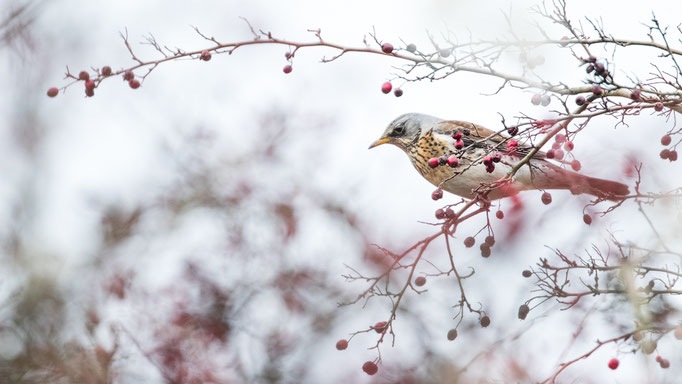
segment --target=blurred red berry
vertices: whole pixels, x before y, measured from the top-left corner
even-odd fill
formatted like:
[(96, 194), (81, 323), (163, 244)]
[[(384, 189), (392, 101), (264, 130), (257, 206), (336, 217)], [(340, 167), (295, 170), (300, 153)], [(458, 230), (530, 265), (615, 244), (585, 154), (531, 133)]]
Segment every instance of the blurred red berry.
[(532, 276), (532, 272), (529, 270), (526, 270), (522, 271), (522, 276), (525, 278), (530, 278)]
[(529, 309), (528, 305), (524, 304), (520, 306), (518, 310), (518, 318), (521, 320), (525, 320), (528, 314), (530, 309)]
[(464, 146), (464, 142), (460, 139), (461, 140), (456, 140), (454, 144), (455, 149), (462, 149)]
[(86, 71), (81, 71), (78, 76), (79, 80), (83, 80), (85, 81), (89, 80), (90, 77), (88, 72)]
[(641, 91), (638, 89), (636, 89), (631, 92), (630, 97), (633, 101), (640, 101), (641, 99)]
[(492, 163), (492, 157), (490, 155), (486, 155), (483, 159), (482, 161), (484, 165), (491, 165)]
[(655, 103), (654, 107), (655, 111), (659, 112), (662, 111), (664, 106), (663, 105), (661, 102), (656, 102), (658, 103)]
[(420, 276), (415, 279), (415, 285), (420, 287), (426, 284), (426, 278), (422, 276)]
[(509, 140), (511, 141), (507, 142), (507, 148), (514, 148), (518, 146), (518, 141), (516, 140)]
[(491, 249), (490, 245), (486, 243), (482, 243), (479, 248), (480, 248), (481, 253), (482, 257), (486, 258), (490, 256), (491, 254)]
[(678, 157), (677, 151), (673, 150), (671, 151), (670, 152), (668, 158), (671, 161), (676, 161)]
[(577, 160), (573, 160), (571, 163), (571, 166), (574, 171), (580, 171), (581, 167), (581, 163)]
[(339, 350), (345, 350), (348, 346), (348, 341), (344, 339), (340, 339), (342, 340), (337, 341), (336, 345), (336, 349)]
[(457, 335), (457, 330), (455, 329), (450, 329), (447, 334), (447, 339), (450, 341), (452, 341), (456, 339)]
[(452, 133), (452, 137), (454, 140), (458, 140), (462, 138), (462, 132), (458, 130)]
[(619, 365), (619, 360), (614, 358), (608, 362), (608, 367), (613, 370), (617, 369)]
[(386, 329), (387, 323), (384, 321), (380, 321), (382, 322), (377, 322), (373, 327), (376, 332), (380, 334), (383, 333)]
[(475, 244), (475, 239), (472, 237), (466, 237), (464, 241), (464, 245), (468, 248), (470, 248), (474, 246)]
[(657, 363), (658, 362), (659, 363), (663, 360), (661, 356), (659, 355), (657, 355), (655, 359)]
[(399, 88), (398, 88), (394, 90), (394, 95), (397, 97), (401, 97), (403, 94), (403, 90)]
[(496, 153), (492, 155), (492, 159), (493, 163), (499, 163), (501, 161), (502, 157), (503, 156), (499, 153)]
[(566, 141), (564, 144), (564, 148), (565, 150), (570, 152), (571, 151), (574, 149), (574, 143), (570, 141)]
[(442, 189), (438, 188), (432, 194), (432, 199), (434, 200), (438, 200), (442, 198), (443, 197), (443, 193)]
[(52, 97), (54, 97), (58, 95), (58, 88), (54, 87), (50, 88), (49, 88), (47, 92), (47, 96)]
[(587, 225), (591, 225), (592, 221), (592, 219), (590, 215), (588, 214), (584, 214), (583, 219), (583, 220)]
[(594, 95), (601, 95), (602, 93), (602, 88), (598, 85), (594, 85), (591, 90)]
[(132, 89), (136, 89), (140, 87), (140, 83), (137, 79), (133, 79), (129, 81), (129, 85)]
[(581, 106), (585, 104), (586, 102), (586, 101), (585, 97), (581, 96), (577, 96), (575, 100), (576, 105)]
[(546, 158), (553, 159), (555, 156), (555, 150), (553, 149), (551, 149), (546, 152)]
[(454, 211), (450, 208), (447, 208), (445, 212), (445, 217), (448, 218), (453, 218), (455, 215)]
[(554, 151), (554, 157), (558, 160), (562, 160), (564, 156), (564, 152), (560, 149), (558, 149)]
[(660, 364), (661, 368), (666, 369), (670, 367), (670, 362), (666, 359), (662, 359), (659, 364)]
[(496, 217), (501, 220), (502, 219), (504, 218), (504, 214), (503, 211), (497, 211), (496, 213)]
[(362, 368), (365, 373), (371, 376), (377, 373), (379, 368), (377, 366), (374, 362), (368, 361), (363, 364)]
[(94, 95), (94, 88), (86, 88), (85, 91), (86, 96), (89, 97), (93, 97)]
[(561, 146), (562, 145), (558, 142), (554, 142), (552, 145), (552, 149), (555, 150), (559, 149)]
[(554, 136), (555, 142), (560, 143), (562, 143), (566, 141), (566, 135), (561, 133), (559, 133)]
[(663, 159), (668, 159), (670, 155), (670, 150), (666, 149), (664, 149), (660, 152), (659, 156)]
[(435, 212), (435, 217), (440, 220), (445, 218), (445, 211), (442, 209), (437, 209)]
[(538, 94), (534, 94), (531, 98), (531, 103), (534, 105), (540, 105), (540, 104), (542, 101), (542, 95)]
[(660, 140), (662, 145), (666, 146), (670, 144), (671, 142), (671, 136), (666, 134), (667, 135), (662, 136), (661, 140)]
[(289, 64), (288, 64), (283, 67), (283, 72), (286, 74), (288, 74), (292, 72), (292, 66)]
[(388, 94), (392, 89), (392, 84), (389, 82), (385, 82), (384, 84), (383, 82), (381, 89), (384, 94)]
[(457, 157), (455, 155), (451, 155), (447, 160), (447, 164), (451, 167), (456, 167), (459, 165), (459, 161)]
[(674, 337), (679, 340), (682, 340), (682, 327), (677, 327), (674, 332)]
[(487, 316), (483, 316), (480, 320), (480, 325), (484, 328), (489, 326), (491, 322), (489, 317)]
[(85, 88), (88, 89), (93, 89), (94, 91), (95, 86), (95, 82), (93, 80), (89, 80), (85, 82)]
[(132, 71), (131, 70), (127, 70), (124, 74), (123, 77), (124, 81), (129, 81), (133, 79), (134, 77), (134, 75)]
[(490, 173), (494, 172), (495, 166), (493, 163), (489, 163), (491, 164), (486, 165), (486, 172)]
[(552, 197), (550, 193), (546, 192), (544, 192), (541, 197), (541, 200), (543, 204), (548, 205), (552, 202)]
[(428, 164), (431, 168), (435, 168), (439, 166), (439, 162), (440, 163), (438, 158), (431, 158), (428, 160)]
[(384, 43), (381, 48), (384, 53), (389, 54), (393, 52), (394, 47), (389, 43)]
[(445, 155), (438, 157), (439, 165), (443, 166), (447, 164), (447, 157)]
[(112, 74), (112, 70), (110, 66), (103, 66), (101, 70), (101, 74), (104, 76), (110, 76)]
[(207, 61), (211, 60), (211, 53), (207, 50), (203, 50), (200, 55), (200, 60)]
[(494, 246), (495, 242), (495, 240), (494, 236), (490, 235), (486, 237), (484, 241), (490, 246)]
[(290, 60), (293, 56), (294, 55), (290, 52), (285, 52), (285, 58), (286, 60)]

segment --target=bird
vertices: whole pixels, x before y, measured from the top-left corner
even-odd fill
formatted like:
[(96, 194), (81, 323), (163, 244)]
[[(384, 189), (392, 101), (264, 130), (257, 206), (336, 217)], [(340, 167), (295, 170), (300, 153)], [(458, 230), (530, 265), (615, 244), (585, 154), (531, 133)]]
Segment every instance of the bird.
[(385, 144), (393, 144), (405, 152), (418, 172), (428, 181), (438, 187), (435, 193), (443, 190), (466, 199), (496, 200), (528, 190), (569, 190), (574, 194), (589, 194), (599, 198), (617, 201), (629, 194), (628, 186), (619, 182), (591, 177), (564, 168), (550, 161), (545, 152), (537, 151), (511, 178), (507, 177), (514, 166), (533, 150), (533, 146), (519, 144), (517, 140), (473, 123), (455, 120), (446, 120), (421, 113), (406, 113), (392, 120), (379, 139), (370, 144), (369, 149)]

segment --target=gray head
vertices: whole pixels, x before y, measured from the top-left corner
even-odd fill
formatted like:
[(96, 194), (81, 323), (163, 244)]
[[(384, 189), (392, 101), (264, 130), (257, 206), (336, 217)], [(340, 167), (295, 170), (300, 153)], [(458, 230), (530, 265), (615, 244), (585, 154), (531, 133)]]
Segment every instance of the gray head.
[(418, 138), (423, 133), (433, 128), (439, 122), (443, 120), (429, 115), (417, 113), (408, 113), (400, 116), (392, 121), (379, 139), (374, 142), (369, 148), (388, 143), (396, 145), (402, 149), (406, 148)]

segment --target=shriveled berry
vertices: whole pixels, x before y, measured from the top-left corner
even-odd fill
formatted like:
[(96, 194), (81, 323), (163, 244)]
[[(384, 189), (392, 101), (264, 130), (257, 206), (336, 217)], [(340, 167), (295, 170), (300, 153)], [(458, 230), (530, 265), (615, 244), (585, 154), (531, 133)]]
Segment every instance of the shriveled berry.
[(655, 111), (659, 112), (662, 111), (664, 106), (663, 105), (661, 102), (656, 102), (658, 103), (655, 103), (654, 107)]
[(414, 44), (408, 44), (406, 48), (407, 51), (411, 53), (417, 52), (416, 51), (416, 45)]
[(104, 66), (103, 68), (102, 66), (101, 72), (102, 76), (110, 76), (112, 74), (112, 70), (110, 66)]
[(564, 156), (564, 152), (560, 149), (558, 149), (554, 151), (554, 157), (558, 160), (562, 160)]
[(591, 225), (592, 221), (592, 219), (590, 215), (588, 214), (584, 214), (583, 219), (583, 220), (587, 225)]
[(489, 317), (487, 316), (483, 316), (480, 320), (480, 325), (483, 327), (487, 327), (490, 325), (491, 321)]
[(581, 163), (577, 160), (573, 160), (571, 163), (571, 167), (575, 172), (580, 171), (581, 167)]
[(47, 92), (47, 96), (52, 97), (54, 97), (58, 95), (58, 88), (54, 87), (50, 88), (49, 88)]
[(630, 97), (633, 101), (640, 101), (641, 99), (641, 92), (639, 89), (635, 89), (631, 92)]
[(682, 327), (677, 327), (674, 332), (674, 337), (679, 340), (682, 340)]
[(612, 358), (608, 363), (608, 367), (613, 370), (617, 369), (619, 365), (619, 360), (615, 358)]
[(382, 84), (381, 90), (384, 94), (388, 94), (392, 89), (392, 85), (390, 82), (386, 82)]
[(495, 240), (494, 236), (490, 235), (484, 239), (485, 243), (487, 243), (490, 247), (494, 246), (495, 242)]
[(456, 140), (454, 144), (455, 149), (462, 149), (464, 146), (464, 144), (463, 140), (459, 139), (461, 140)]
[(450, 155), (447, 160), (447, 164), (451, 167), (456, 167), (459, 165), (459, 161), (457, 157), (454, 155)]
[[(288, 64), (283, 67), (283, 72), (286, 74), (288, 74), (292, 72), (292, 65)], [(387, 93), (386, 91), (385, 93)]]
[(468, 248), (469, 248), (473, 247), (475, 243), (475, 239), (472, 237), (466, 237), (464, 241), (464, 245)]
[(401, 97), (403, 94), (403, 90), (399, 88), (398, 88), (394, 90), (394, 93), (395, 97)]
[(377, 366), (374, 362), (368, 361), (363, 364), (362, 368), (365, 373), (371, 376), (377, 373), (379, 368)]
[(448, 161), (446, 156), (444, 155), (443, 155), (438, 158), (439, 164), (439, 165), (443, 166), (446, 165)]
[(376, 332), (377, 333), (381, 334), (382, 333), (386, 330), (387, 323), (385, 321), (381, 321), (376, 323), (373, 328)]
[(81, 71), (78, 76), (79, 80), (83, 80), (86, 81), (90, 79), (89, 73), (86, 71)]
[(678, 157), (676, 150), (671, 150), (668, 159), (671, 161), (676, 161)]
[(550, 96), (546, 95), (544, 95), (543, 97), (542, 95), (541, 104), (543, 106), (548, 106), (551, 102), (551, 100)]
[(538, 94), (534, 94), (531, 99), (531, 103), (534, 105), (540, 105), (542, 101), (542, 95)]
[(486, 243), (482, 243), (480, 246), (481, 256), (485, 258), (488, 258), (491, 254), (491, 250), (490, 245), (489, 245)]
[(422, 276), (420, 276), (415, 279), (415, 285), (420, 287), (426, 284), (426, 278)]
[(546, 192), (544, 192), (541, 197), (541, 200), (543, 204), (548, 205), (552, 202), (552, 197), (550, 193)]
[(584, 96), (577, 96), (575, 100), (576, 105), (581, 106), (585, 104), (586, 102), (586, 100)]
[(507, 132), (508, 132), (510, 136), (515, 136), (518, 132), (518, 127), (514, 126), (507, 128)]
[(432, 192), (432, 199), (434, 200), (438, 200), (442, 198), (443, 197), (443, 193), (442, 189), (439, 188)]
[(393, 52), (394, 47), (389, 43), (384, 43), (381, 48), (384, 53), (389, 54)]
[(336, 349), (339, 350), (345, 350), (348, 346), (348, 341), (344, 339), (340, 339), (342, 340), (337, 341), (336, 345)]
[(666, 359), (662, 359), (659, 364), (660, 364), (661, 368), (666, 369), (670, 367), (670, 362)]
[(452, 137), (454, 140), (458, 140), (462, 138), (462, 132), (458, 130), (452, 133)]
[(502, 219), (504, 218), (504, 214), (502, 210), (496, 212), (496, 217), (501, 220)]
[(127, 70), (124, 74), (123, 77), (124, 81), (129, 81), (133, 79), (134, 77), (134, 75), (132, 71), (131, 70)]
[(518, 310), (518, 318), (521, 320), (525, 320), (528, 314), (530, 309), (529, 309), (528, 305), (524, 304), (520, 306)]
[(662, 136), (660, 141), (662, 145), (666, 146), (670, 144), (671, 142), (671, 136), (666, 134), (667, 135)]
[(211, 60), (212, 55), (211, 54), (208, 50), (203, 50), (200, 55), (200, 60), (207, 61)]
[(140, 83), (137, 79), (133, 79), (129, 81), (129, 85), (132, 89), (136, 89), (140, 87)]
[(93, 89), (94, 91), (95, 86), (95, 82), (93, 80), (89, 80), (85, 82), (85, 88), (88, 89)]
[(445, 211), (442, 209), (437, 209), (435, 212), (435, 217), (440, 220), (445, 218)]
[(439, 159), (437, 158), (430, 158), (428, 161), (428, 163), (429, 167), (434, 168), (438, 167), (439, 163)]
[(563, 146), (565, 150), (569, 152), (573, 150), (574, 148), (574, 143), (570, 141), (566, 141)]
[(522, 276), (525, 278), (530, 278), (532, 276), (532, 272), (529, 270), (526, 270), (522, 271)]
[(456, 339), (457, 335), (457, 330), (455, 329), (450, 329), (447, 334), (447, 339), (450, 341), (452, 341)]
[(659, 154), (662, 159), (668, 159), (670, 156), (670, 150), (666, 149), (663, 149)]

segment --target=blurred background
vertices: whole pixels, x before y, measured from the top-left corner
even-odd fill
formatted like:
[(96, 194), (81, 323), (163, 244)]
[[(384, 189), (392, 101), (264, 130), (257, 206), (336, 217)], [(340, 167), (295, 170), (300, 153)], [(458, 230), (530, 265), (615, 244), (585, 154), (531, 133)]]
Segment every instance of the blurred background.
[[(283, 74), (285, 46), (242, 47), (230, 55), (214, 55), (211, 61), (181, 60), (159, 65), (136, 91), (114, 77), (102, 83), (88, 99), (78, 84), (52, 100), (44, 95), (49, 86), (62, 86), (67, 65), (72, 73), (108, 65), (116, 70), (134, 65), (118, 32), (126, 32), (139, 58), (158, 58), (158, 52), (141, 43), (150, 32), (164, 46), (193, 50), (212, 46), (192, 30), (192, 25), (223, 43), (253, 39), (243, 16), (256, 28), (293, 41), (314, 41), (309, 29), (321, 28), (325, 41), (358, 47), (374, 28), (379, 39), (401, 48), (408, 43), (429, 47), (428, 31), (437, 40), (541, 38), (540, 30), (556, 39), (566, 33), (529, 10), (535, 1), (382, 1), (370, 2), (182, 1), (1, 1), (0, 145), (0, 383), (140, 383), (535, 382), (551, 376), (561, 363), (589, 351), (598, 339), (608, 339), (634, 328), (632, 304), (604, 297), (588, 297), (570, 311), (551, 301), (533, 310), (525, 322), (517, 319), (517, 307), (533, 295), (534, 285), (520, 273), (557, 248), (570, 255), (582, 255), (594, 246), (608, 250), (610, 236), (654, 250), (662, 241), (679, 252), (680, 208), (671, 198), (645, 208), (658, 233), (657, 237), (635, 204), (626, 204), (588, 226), (582, 223), (582, 209), (590, 198), (556, 191), (551, 206), (540, 205), (540, 191), (521, 194), (521, 209), (512, 214), (510, 201), (499, 202), (508, 217), (492, 222), (498, 240), (489, 259), (481, 258), (477, 248), (465, 249), (460, 240), (486, 225), (482, 216), (459, 228), (455, 259), (460, 270), (477, 272), (464, 282), (468, 298), (488, 311), (493, 324), (484, 330), (473, 316), (466, 316), (455, 342), (446, 340), (460, 295), (456, 280), (446, 277), (428, 280), (426, 293), (406, 295), (394, 325), (397, 338), (382, 343), (380, 372), (371, 378), (361, 371), (362, 362), (376, 358), (376, 334), (360, 333), (345, 351), (336, 351), (335, 342), (388, 317), (392, 303), (375, 298), (366, 305), (337, 306), (366, 290), (366, 283), (344, 281), (350, 266), (369, 275), (382, 273), (376, 244), (398, 253), (431, 233), (434, 210), (459, 199), (451, 195), (436, 203), (430, 197), (433, 187), (420, 177), (397, 147), (366, 150), (394, 117), (406, 112), (420, 112), (501, 129), (501, 115), (511, 122), (523, 113), (537, 118), (552, 117), (551, 109), (531, 105), (532, 90), (508, 88), (493, 96), (501, 81), (461, 72), (441, 81), (403, 84), (395, 78), (404, 63), (376, 55), (350, 54), (326, 65), (319, 62), (335, 52), (315, 48), (298, 50), (290, 75)], [(598, 118), (576, 140), (575, 152), (585, 174), (633, 183), (631, 165), (642, 161), (642, 191), (659, 192), (681, 187), (682, 167), (658, 158), (660, 137), (677, 122), (643, 113), (616, 127), (618, 119)], [(608, 345), (563, 372), (560, 382), (673, 383), (682, 371), (680, 344), (670, 337), (660, 340), (658, 353), (670, 359), (672, 368), (662, 371), (649, 355), (631, 354), (632, 345)], [(615, 36), (645, 41), (652, 10), (664, 25), (677, 25), (682, 5), (668, 1), (569, 1), (569, 14), (583, 24), (586, 16), (600, 21)], [(585, 72), (571, 56), (553, 46), (536, 51), (547, 60), (535, 71), (541, 78), (580, 85)], [(648, 78), (656, 53), (634, 48), (617, 52), (596, 50), (613, 63), (616, 74)], [(448, 261), (441, 244), (432, 246), (425, 257), (438, 266)], [(381, 94), (380, 85), (389, 79), (404, 90), (402, 98)], [(521, 70), (515, 54), (499, 61), (506, 73)], [(622, 360), (619, 369), (611, 372), (605, 363), (614, 356)], [(425, 263), (418, 272), (433, 273)], [(665, 303), (679, 309), (680, 300)]]

